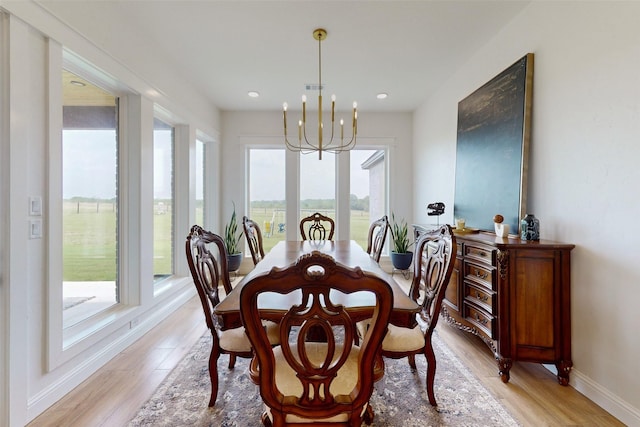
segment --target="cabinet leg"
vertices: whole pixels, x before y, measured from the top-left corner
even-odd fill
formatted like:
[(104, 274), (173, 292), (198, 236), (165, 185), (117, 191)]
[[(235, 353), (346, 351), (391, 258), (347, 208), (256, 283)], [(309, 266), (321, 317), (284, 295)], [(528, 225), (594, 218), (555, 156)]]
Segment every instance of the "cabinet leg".
[(512, 359), (508, 358), (501, 358), (497, 360), (499, 369), (499, 374), (503, 383), (508, 383), (510, 379), (510, 370), (512, 366)]
[(569, 386), (569, 374), (572, 367), (572, 361), (568, 360), (561, 360), (556, 363), (556, 367), (558, 372), (557, 377), (559, 383), (564, 386)]

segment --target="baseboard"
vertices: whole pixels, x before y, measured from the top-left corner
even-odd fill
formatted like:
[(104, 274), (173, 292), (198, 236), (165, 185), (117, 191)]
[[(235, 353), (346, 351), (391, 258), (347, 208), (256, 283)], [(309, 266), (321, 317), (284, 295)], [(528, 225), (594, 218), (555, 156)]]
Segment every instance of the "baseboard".
[(27, 422), (31, 421), (88, 378), (112, 359), (156, 326), (170, 314), (184, 304), (196, 294), (193, 286), (183, 288), (166, 300), (160, 306), (156, 306), (141, 315), (140, 320), (136, 327), (119, 336), (99, 351), (90, 355), (71, 370), (34, 396), (29, 400), (27, 409), (28, 417)]
[(598, 405), (608, 412), (620, 421), (629, 426), (640, 426), (640, 409), (634, 407), (585, 375), (578, 370), (572, 369), (571, 374), (570, 385)]

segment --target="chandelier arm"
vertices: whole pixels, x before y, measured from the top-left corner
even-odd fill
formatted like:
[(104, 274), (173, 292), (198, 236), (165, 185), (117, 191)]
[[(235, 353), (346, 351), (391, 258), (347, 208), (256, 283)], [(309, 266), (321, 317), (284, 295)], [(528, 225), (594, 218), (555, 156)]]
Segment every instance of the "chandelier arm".
[(337, 145), (327, 148), (326, 151), (330, 151), (336, 153), (347, 151), (350, 151), (355, 145), (356, 138), (352, 136), (349, 141), (349, 142), (339, 145)]
[(285, 144), (287, 148), (291, 151), (293, 151), (297, 152), (301, 151), (301, 147), (298, 145), (292, 144), (285, 135)]
[(318, 147), (318, 146), (313, 144), (308, 140), (306, 130), (306, 123), (303, 123), (302, 130), (302, 141), (312, 149), (312, 150), (317, 151)]
[[(344, 135), (341, 135), (341, 138), (339, 139), (340, 143), (332, 146), (332, 143), (325, 144), (325, 148), (330, 149), (342, 151), (346, 151), (350, 149), (349, 147), (355, 146), (356, 136), (356, 125), (352, 125), (353, 133), (349, 141), (345, 143)], [(331, 141), (333, 142), (334, 138), (334, 130), (332, 126), (332, 130)]]

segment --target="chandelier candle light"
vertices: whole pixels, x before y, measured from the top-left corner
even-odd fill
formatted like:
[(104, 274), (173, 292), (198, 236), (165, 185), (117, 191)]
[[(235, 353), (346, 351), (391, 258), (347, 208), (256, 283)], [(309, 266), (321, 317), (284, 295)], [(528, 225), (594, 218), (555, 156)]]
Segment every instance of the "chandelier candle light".
[(318, 72), (318, 137), (317, 144), (312, 143), (307, 138), (306, 125), (306, 95), (302, 95), (302, 118), (298, 123), (298, 144), (291, 143), (288, 139), (287, 134), (287, 111), (288, 105), (285, 101), (283, 105), (284, 133), (286, 146), (289, 150), (306, 154), (312, 153), (317, 151), (321, 161), (323, 151), (334, 153), (351, 150), (356, 145), (357, 125), (357, 103), (353, 102), (352, 121), (352, 137), (346, 142), (344, 138), (344, 120), (340, 119), (340, 140), (334, 140), (335, 106), (336, 95), (331, 95), (331, 135), (328, 143), (323, 143), (323, 132), (324, 130), (322, 118), (322, 91), (321, 68), (321, 42), (326, 38), (327, 34), (326, 30), (322, 29), (316, 29), (313, 33), (314, 40), (318, 40), (319, 63)]

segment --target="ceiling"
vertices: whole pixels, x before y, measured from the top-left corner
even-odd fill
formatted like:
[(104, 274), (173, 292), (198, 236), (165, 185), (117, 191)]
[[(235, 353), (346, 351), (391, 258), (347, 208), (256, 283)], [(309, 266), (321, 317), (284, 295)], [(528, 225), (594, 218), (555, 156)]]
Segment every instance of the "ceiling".
[[(334, 92), (337, 96), (336, 109), (348, 110), (356, 100), (360, 111), (413, 112), (446, 79), (468, 61), (472, 54), (493, 37), (530, 2), (517, 0), (427, 1), (305, 1), (133, 0), (90, 0), (78, 1), (56, 0), (36, 0), (58, 18), (97, 44), (107, 53), (125, 63), (133, 55), (144, 56), (149, 63), (171, 68), (173, 74), (190, 84), (221, 110), (260, 111), (281, 109), (286, 100), (292, 109), (299, 109), (301, 95), (306, 92), (310, 103), (316, 103), (317, 91), (305, 91), (305, 85), (318, 83), (318, 42), (311, 36), (315, 28), (325, 28), (329, 34), (322, 44), (322, 76), (325, 106)], [(386, 100), (378, 100), (375, 95), (381, 92), (389, 93)], [(259, 98), (249, 98), (248, 91), (260, 92)]]

